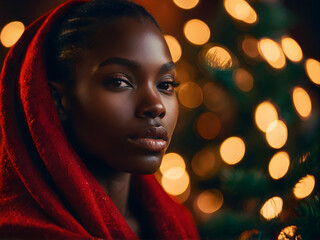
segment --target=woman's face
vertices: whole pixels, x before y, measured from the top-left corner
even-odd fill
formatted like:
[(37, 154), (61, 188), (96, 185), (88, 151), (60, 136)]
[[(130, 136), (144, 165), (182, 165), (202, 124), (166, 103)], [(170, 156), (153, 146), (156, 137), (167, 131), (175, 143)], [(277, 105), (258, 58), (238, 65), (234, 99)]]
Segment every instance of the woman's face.
[(93, 159), (86, 159), (86, 161), (97, 159), (110, 167), (121, 171), (146, 174), (155, 172), (159, 168), (163, 156), (169, 144), (178, 116), (178, 105), (174, 89), (175, 79), (175, 69), (168, 48), (162, 35), (155, 25), (148, 20), (140, 22), (132, 18), (123, 18), (111, 24), (101, 27), (94, 38), (94, 47), (83, 51), (77, 61), (74, 84), (67, 90), (67, 94), (63, 95), (62, 101), (73, 126), (72, 130), (79, 145)]

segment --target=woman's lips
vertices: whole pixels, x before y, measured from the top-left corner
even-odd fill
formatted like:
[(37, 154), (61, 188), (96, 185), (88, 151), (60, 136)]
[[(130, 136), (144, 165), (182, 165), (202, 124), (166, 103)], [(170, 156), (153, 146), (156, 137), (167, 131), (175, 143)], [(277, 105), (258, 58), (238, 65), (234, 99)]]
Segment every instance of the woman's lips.
[(134, 138), (129, 140), (131, 142), (138, 147), (143, 150), (145, 150), (151, 152), (161, 152), (165, 150), (166, 146), (166, 141), (162, 139), (143, 138)]
[(144, 129), (139, 133), (129, 138), (129, 141), (137, 147), (143, 150), (150, 152), (161, 152), (165, 150), (166, 149), (167, 141), (168, 138), (166, 129), (162, 126), (158, 127), (151, 126)]

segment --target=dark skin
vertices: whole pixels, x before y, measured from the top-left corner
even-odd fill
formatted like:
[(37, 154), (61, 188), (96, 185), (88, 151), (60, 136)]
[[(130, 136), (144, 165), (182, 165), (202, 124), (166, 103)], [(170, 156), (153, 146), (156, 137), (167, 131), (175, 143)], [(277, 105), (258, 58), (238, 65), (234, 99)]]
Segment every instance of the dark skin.
[(99, 29), (93, 39), (94, 43), (93, 48), (83, 50), (77, 60), (74, 83), (68, 87), (64, 81), (60, 83), (49, 83), (60, 93), (62, 105), (72, 127), (69, 134), (70, 140), (90, 170), (105, 190), (126, 220), (130, 227), (137, 235), (141, 237), (141, 224), (130, 210), (128, 202), (131, 173), (140, 174), (152, 174), (159, 168), (164, 154), (168, 146), (178, 118), (178, 105), (174, 89), (175, 81), (175, 68), (165, 41), (159, 29), (149, 20), (138, 21), (132, 18), (122, 18), (110, 24), (105, 25)]

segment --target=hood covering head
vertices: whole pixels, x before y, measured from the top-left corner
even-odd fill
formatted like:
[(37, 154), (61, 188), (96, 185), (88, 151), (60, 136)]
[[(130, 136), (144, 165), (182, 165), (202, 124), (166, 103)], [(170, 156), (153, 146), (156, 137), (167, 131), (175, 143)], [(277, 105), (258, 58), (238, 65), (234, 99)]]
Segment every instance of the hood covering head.
[[(59, 20), (71, 7), (87, 1), (85, 0), (70, 0), (41, 17), (28, 27), (18, 42), (12, 47), (7, 56), (1, 73), (0, 94), (1, 153), (0, 166), (0, 236), (6, 238), (41, 239), (138, 239), (107, 194), (86, 167), (68, 141), (63, 129), (49, 89), (44, 56), (44, 48), (46, 36), (55, 22)], [(134, 190), (139, 201), (147, 213), (148, 220), (153, 227), (155, 238), (166, 239), (195, 239), (199, 237), (193, 221), (188, 211), (182, 206), (176, 204), (163, 190), (153, 175), (137, 175), (132, 178)]]

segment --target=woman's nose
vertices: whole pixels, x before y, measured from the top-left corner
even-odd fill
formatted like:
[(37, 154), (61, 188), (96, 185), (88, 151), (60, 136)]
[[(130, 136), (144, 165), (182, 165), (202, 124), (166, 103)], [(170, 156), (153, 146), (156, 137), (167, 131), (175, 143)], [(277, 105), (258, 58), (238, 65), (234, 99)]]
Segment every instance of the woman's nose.
[(137, 117), (142, 118), (156, 118), (158, 117), (162, 119), (166, 114), (166, 110), (164, 105), (161, 99), (161, 97), (158, 91), (156, 90), (150, 89), (140, 90), (140, 95), (138, 103), (136, 110), (136, 113)]

